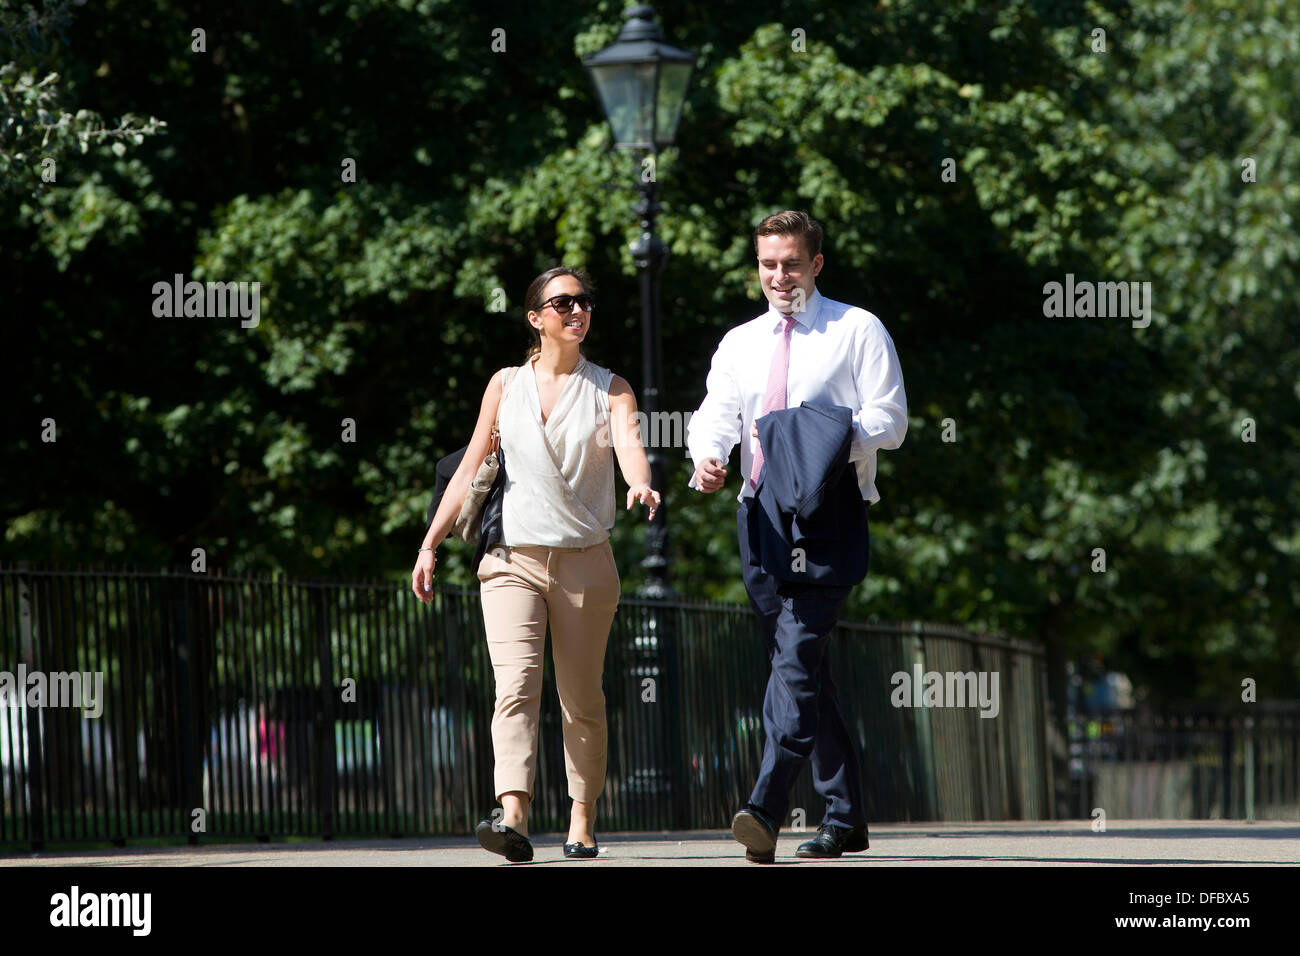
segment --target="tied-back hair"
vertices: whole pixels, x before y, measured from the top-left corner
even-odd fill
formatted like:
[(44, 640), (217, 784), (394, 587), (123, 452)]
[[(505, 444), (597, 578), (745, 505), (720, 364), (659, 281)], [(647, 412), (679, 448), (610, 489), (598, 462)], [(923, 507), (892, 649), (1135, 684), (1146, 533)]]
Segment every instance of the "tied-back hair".
[[(571, 276), (579, 282), (584, 292), (594, 295), (594, 282), (584, 270), (558, 266), (547, 270), (536, 277), (529, 285), (525, 295), (524, 305), (525, 313), (541, 311), (543, 300), (542, 294), (549, 282), (560, 276)], [(539, 330), (529, 323), (528, 327), (531, 337), (531, 342), (525, 357), (525, 365), (541, 351), (541, 339)]]

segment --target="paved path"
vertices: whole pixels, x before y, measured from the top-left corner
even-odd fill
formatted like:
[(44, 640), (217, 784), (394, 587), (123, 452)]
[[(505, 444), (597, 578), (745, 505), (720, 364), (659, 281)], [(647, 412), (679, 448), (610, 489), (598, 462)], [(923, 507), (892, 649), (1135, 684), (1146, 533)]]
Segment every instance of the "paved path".
[[(802, 861), (793, 857), (797, 844), (812, 835), (782, 831), (776, 863), (815, 866), (1043, 866), (1066, 865), (1300, 865), (1300, 821), (1247, 823), (1231, 821), (1109, 821), (1105, 833), (1092, 832), (1089, 821), (931, 824), (881, 824), (870, 827), (871, 849), (832, 861)], [(283, 844), (245, 844), (66, 852), (0, 856), (0, 866), (483, 866), (506, 865), (502, 859), (483, 851), (471, 837), (388, 840), (360, 840)], [(535, 865), (604, 866), (755, 866), (744, 861), (742, 848), (726, 833), (714, 831), (600, 834), (601, 858), (580, 864), (562, 859), (563, 834), (541, 834), (534, 839)]]

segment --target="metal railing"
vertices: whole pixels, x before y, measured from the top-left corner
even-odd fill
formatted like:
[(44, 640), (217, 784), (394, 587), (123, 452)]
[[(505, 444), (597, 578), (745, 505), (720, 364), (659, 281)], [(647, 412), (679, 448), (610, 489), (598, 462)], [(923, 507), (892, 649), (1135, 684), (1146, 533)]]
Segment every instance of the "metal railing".
[[(142, 839), (469, 833), (494, 807), (490, 729), (494, 691), (477, 592), (440, 587), (428, 608), (414, 599), (406, 583), (304, 581), (188, 573), (0, 568), (0, 681), (24, 668), (27, 685), (0, 704), (0, 846)], [(832, 670), (862, 761), (870, 821), (1045, 818), (1050, 815), (1051, 772), (1046, 749), (1046, 685), (1042, 652), (1029, 644), (935, 625), (845, 623), (832, 641)], [(623, 598), (611, 633), (604, 676), (610, 739), (607, 784), (598, 809), (600, 829), (725, 828), (754, 785), (763, 747), (761, 708), (769, 664), (748, 606)], [(891, 674), (921, 671), (995, 671), (1001, 676), (998, 718), (982, 718), (973, 707), (902, 707), (891, 704)], [(547, 647), (536, 792), (529, 825), (538, 832), (565, 828), (568, 810), (559, 710)], [(793, 796), (794, 822), (815, 830), (823, 809), (805, 772)], [(85, 676), (80, 707), (68, 706), (73, 672)], [(34, 694), (33, 673), (46, 677), (46, 695)]]
[(1136, 709), (1074, 713), (1070, 720), (1071, 756), (1069, 772), (1075, 813), (1084, 819), (1100, 808), (1112, 819), (1246, 819), (1300, 820), (1300, 706), (1293, 702), (1245, 704), (1237, 711), (1186, 708), (1175, 714), (1157, 714)]

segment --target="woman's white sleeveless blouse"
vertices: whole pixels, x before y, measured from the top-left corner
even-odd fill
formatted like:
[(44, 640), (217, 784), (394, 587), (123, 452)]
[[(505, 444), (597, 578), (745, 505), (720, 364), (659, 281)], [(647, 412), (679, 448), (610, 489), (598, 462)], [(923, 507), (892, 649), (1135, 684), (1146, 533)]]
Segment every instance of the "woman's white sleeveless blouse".
[(549, 416), (543, 425), (533, 360), (518, 369), (502, 401), (499, 418), (506, 473), (503, 504), (503, 545), (586, 548), (606, 541), (615, 519), (614, 455), (611, 438), (609, 402), (610, 371), (581, 358), (562, 389)]

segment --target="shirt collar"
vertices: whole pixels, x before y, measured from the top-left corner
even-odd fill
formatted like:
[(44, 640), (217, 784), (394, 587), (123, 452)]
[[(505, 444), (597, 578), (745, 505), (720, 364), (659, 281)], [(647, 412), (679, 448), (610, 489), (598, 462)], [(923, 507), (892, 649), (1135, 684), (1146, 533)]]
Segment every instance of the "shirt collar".
[[(803, 312), (792, 313), (796, 323), (811, 331), (816, 329), (821, 309), (823, 298), (814, 285), (814, 290), (805, 303), (805, 308)], [(766, 315), (771, 319), (773, 331), (780, 331), (784, 326), (786, 316), (769, 303), (769, 307)]]

